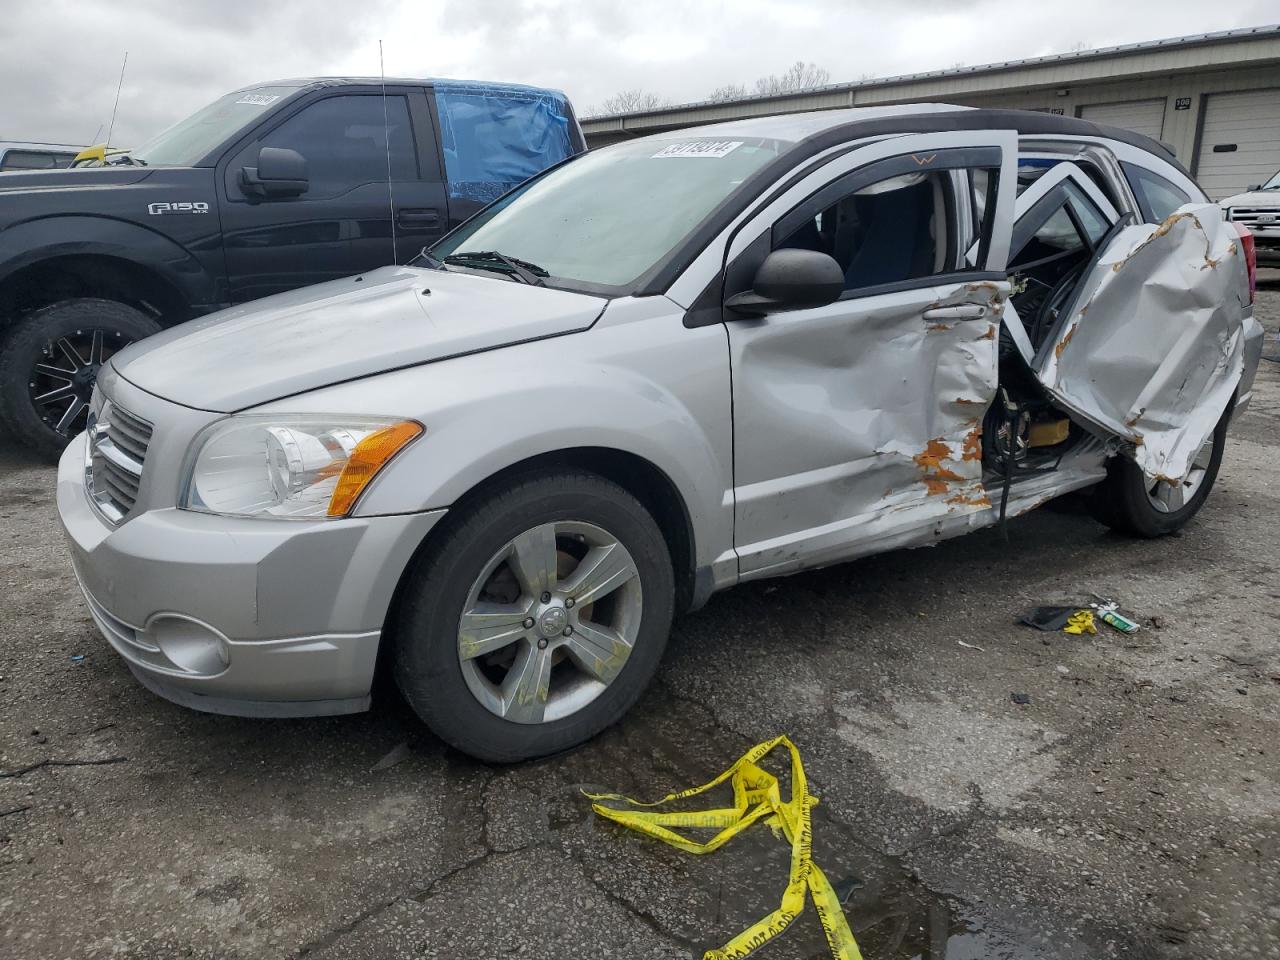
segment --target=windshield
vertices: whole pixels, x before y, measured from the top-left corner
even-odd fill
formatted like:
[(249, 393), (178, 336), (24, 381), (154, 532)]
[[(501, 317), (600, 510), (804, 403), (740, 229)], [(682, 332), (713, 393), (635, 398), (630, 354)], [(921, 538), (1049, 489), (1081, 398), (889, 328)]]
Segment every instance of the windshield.
[(1262, 185), (1262, 189), (1267, 190), (1280, 190), (1280, 171), (1279, 171)]
[(551, 277), (613, 287), (629, 285), (651, 269), (754, 172), (791, 146), (790, 142), (755, 138), (717, 140), (672, 137), (631, 142), (589, 152), (512, 192), (444, 239), (430, 252), (439, 259), (456, 254), (494, 251), (544, 269)]
[(296, 87), (270, 86), (229, 94), (191, 115), (131, 152), (132, 159), (154, 166), (193, 166), (206, 156), (209, 152), (286, 97), (296, 92)]

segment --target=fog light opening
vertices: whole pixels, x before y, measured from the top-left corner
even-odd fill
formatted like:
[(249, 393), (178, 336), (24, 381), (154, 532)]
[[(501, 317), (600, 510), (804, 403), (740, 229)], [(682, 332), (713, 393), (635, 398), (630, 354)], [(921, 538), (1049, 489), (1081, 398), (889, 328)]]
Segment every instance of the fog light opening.
[(230, 645), (222, 634), (205, 624), (190, 618), (173, 614), (162, 614), (150, 619), (144, 631), (145, 638), (152, 643), (177, 667), (187, 673), (204, 676), (212, 676), (222, 672), (230, 665)]

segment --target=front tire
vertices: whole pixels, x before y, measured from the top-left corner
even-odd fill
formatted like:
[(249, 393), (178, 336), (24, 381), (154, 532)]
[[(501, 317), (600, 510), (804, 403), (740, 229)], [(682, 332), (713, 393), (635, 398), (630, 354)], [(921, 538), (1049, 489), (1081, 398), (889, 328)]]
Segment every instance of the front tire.
[(143, 312), (118, 302), (94, 298), (79, 298), (61, 301), (33, 312), (14, 323), (0, 343), (0, 418), (13, 437), (50, 461), (56, 461), (68, 441), (85, 428), (89, 402), (99, 369), (114, 353), (131, 343), (159, 332), (161, 327)]
[(637, 700), (657, 669), (667, 640), (674, 607), (674, 578), (668, 546), (650, 513), (622, 487), (596, 475), (572, 470), (530, 475), (458, 509), (410, 571), (395, 632), (393, 676), (411, 706), (438, 737), (482, 761), (510, 762), (553, 754), (582, 743), (617, 721)]
[(1201, 508), (1214, 485), (1223, 457), (1233, 400), (1208, 439), (1193, 461), (1192, 470), (1182, 483), (1175, 486), (1161, 481), (1150, 481), (1136, 463), (1124, 457), (1113, 457), (1108, 466), (1108, 477), (1090, 492), (1087, 501), (1091, 514), (1100, 522), (1116, 531), (1143, 538), (1154, 538), (1170, 534), (1184, 527)]

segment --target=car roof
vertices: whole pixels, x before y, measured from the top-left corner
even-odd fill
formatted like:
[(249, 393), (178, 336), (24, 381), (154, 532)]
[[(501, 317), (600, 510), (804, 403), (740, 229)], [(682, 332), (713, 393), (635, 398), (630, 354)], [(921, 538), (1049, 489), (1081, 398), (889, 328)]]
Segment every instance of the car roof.
[(554, 93), (564, 98), (563, 92), (557, 89), (512, 83), (478, 80), (462, 80), (439, 77), (422, 77), (418, 78), (392, 77), (325, 76), (320, 77), (297, 78), (258, 82), (231, 92), (235, 93), (246, 92), (265, 87), (317, 88), (349, 85), (378, 86), (382, 84), (399, 85), (409, 84), (433, 86), (475, 87), (488, 90), (511, 91), (522, 91), (532, 93)]
[(838, 109), (748, 118), (653, 134), (643, 139), (658, 141), (689, 137), (726, 139), (740, 136), (768, 138), (791, 142), (811, 153), (841, 142), (879, 135), (974, 130), (1012, 130), (1022, 135), (1060, 135), (1110, 139), (1130, 144), (1157, 155), (1182, 169), (1169, 145), (1129, 130), (1066, 116), (1035, 111), (978, 108), (942, 103), (911, 103), (876, 107)]

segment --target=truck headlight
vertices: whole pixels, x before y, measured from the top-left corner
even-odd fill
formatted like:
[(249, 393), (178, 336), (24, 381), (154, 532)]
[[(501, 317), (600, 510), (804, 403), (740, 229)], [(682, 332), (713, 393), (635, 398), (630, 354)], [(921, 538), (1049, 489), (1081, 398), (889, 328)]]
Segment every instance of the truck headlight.
[(397, 454), (424, 432), (420, 423), (406, 420), (336, 416), (233, 416), (214, 425), (197, 438), (182, 501), (184, 509), (233, 516), (308, 519), (347, 516), (370, 481)]

